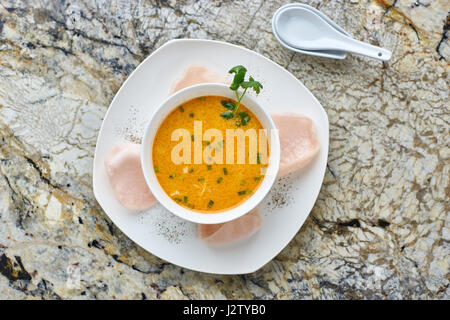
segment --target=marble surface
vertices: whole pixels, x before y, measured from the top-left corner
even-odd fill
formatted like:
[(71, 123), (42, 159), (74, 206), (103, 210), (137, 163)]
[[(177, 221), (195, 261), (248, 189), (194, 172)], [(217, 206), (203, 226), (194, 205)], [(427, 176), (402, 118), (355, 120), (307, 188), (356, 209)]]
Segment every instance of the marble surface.
[[(95, 298), (160, 299), (256, 298), (260, 299), (412, 299), (449, 299), (450, 227), (449, 210), (450, 126), (449, 71), (450, 49), (448, 38), (450, 3), (446, 0), (341, 0), (305, 1), (321, 10), (357, 38), (393, 50), (393, 60), (384, 63), (355, 56), (339, 61), (295, 54), (281, 47), (272, 36), (269, 18), (285, 1), (132, 1), (112, 0), (36, 1), (0, 0), (0, 299), (91, 299)], [(307, 221), (292, 241), (276, 258), (254, 274), (239, 276), (219, 276), (197, 273), (168, 264), (138, 247), (114, 226), (96, 202), (92, 190), (92, 163), (97, 134), (108, 105), (123, 81), (145, 57), (168, 40), (182, 37), (216, 39), (242, 45), (261, 53), (288, 69), (306, 85), (325, 107), (330, 121), (330, 142), (328, 168), (320, 195)]]

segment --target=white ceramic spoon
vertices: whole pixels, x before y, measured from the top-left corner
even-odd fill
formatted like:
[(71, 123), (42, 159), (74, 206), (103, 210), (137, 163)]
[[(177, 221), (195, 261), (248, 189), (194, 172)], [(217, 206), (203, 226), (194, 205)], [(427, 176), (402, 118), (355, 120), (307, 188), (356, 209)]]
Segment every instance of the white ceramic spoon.
[(279, 37), (290, 46), (305, 50), (337, 50), (350, 52), (366, 56), (384, 61), (388, 61), (393, 54), (388, 50), (365, 43), (354, 39), (341, 33), (331, 26), (313, 11), (304, 8), (296, 7), (292, 7), (285, 9), (277, 15), (275, 23), (277, 31)]
[(326, 50), (317, 50), (313, 51), (303, 50), (290, 46), (286, 43), (279, 37), (275, 22), (280, 12), (289, 7), (301, 7), (310, 10), (314, 12), (320, 16), (329, 24), (334, 28), (345, 35), (350, 36), (346, 31), (336, 24), (333, 21), (320, 11), (312, 7), (305, 4), (297, 3), (290, 3), (292, 4), (287, 4), (279, 8), (274, 14), (272, 20), (272, 28), (275, 38), (279, 41), (281, 45), (288, 49), (299, 53), (328, 58), (339, 59), (346, 59), (346, 51)]

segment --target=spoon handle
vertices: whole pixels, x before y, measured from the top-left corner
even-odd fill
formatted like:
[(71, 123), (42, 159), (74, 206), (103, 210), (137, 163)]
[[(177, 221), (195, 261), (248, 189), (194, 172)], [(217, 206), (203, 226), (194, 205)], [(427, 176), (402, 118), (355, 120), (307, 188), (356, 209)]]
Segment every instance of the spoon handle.
[(345, 38), (345, 41), (336, 42), (336, 48), (349, 52), (357, 54), (363, 55), (383, 61), (387, 61), (391, 59), (392, 53), (388, 50), (380, 47), (374, 46), (364, 42), (359, 41), (350, 37), (344, 36), (342, 37)]

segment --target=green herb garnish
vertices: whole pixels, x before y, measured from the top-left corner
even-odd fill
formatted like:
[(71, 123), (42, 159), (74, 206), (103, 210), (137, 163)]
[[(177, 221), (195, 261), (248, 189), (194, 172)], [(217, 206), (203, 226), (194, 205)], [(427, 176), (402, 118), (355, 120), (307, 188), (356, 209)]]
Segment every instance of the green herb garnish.
[(170, 179), (174, 179), (176, 176), (176, 174), (174, 173), (170, 174), (169, 177)]
[(220, 184), (223, 180), (222, 176), (221, 178), (220, 176), (217, 180), (217, 184), (218, 182)]
[(184, 112), (184, 108), (181, 106), (180, 105), (179, 110), (180, 112)]
[(239, 116), (240, 124), (244, 126), (247, 125), (250, 120), (250, 115), (246, 112), (239, 112), (238, 115)]
[(234, 112), (232, 111), (227, 111), (223, 113), (222, 112), (221, 117), (222, 117), (226, 119), (232, 119), (234, 116)]
[(189, 168), (189, 173), (193, 173), (194, 171), (194, 169), (192, 167), (190, 170)]
[(209, 200), (208, 204), (208, 208), (210, 208), (214, 205), (214, 201), (213, 200)]
[(246, 191), (244, 190), (240, 190), (242, 191), (238, 191), (238, 195), (240, 195), (241, 196), (246, 194)]
[(240, 183), (240, 185), (245, 185), (246, 184), (246, 180), (241, 180)]
[(199, 182), (203, 182), (206, 180), (204, 179), (206, 178), (202, 177), (198, 179)]
[(158, 167), (154, 167), (154, 170), (156, 173), (159, 172), (159, 168)]
[(193, 112), (192, 114), (191, 112), (189, 115), (190, 118), (193, 118), (194, 116)]
[(223, 172), (225, 176), (226, 174), (227, 176), (228, 172), (227, 168), (223, 168)]
[(188, 199), (188, 197), (186, 196), (183, 197), (183, 202), (186, 203), (187, 203)]
[(230, 101), (221, 101), (222, 106), (223, 106), (228, 109), (231, 110), (233, 110), (235, 107), (234, 103)]
[[(249, 77), (249, 81), (245, 81), (245, 77), (247, 70), (244, 66), (238, 65), (229, 70), (229, 74), (234, 74), (234, 78), (232, 83), (229, 88), (235, 92), (237, 101), (236, 105), (232, 102), (228, 101), (222, 101), (221, 104), (229, 110), (221, 114), (221, 118), (230, 119), (234, 118), (240, 105), (241, 101), (248, 89), (253, 89), (257, 95), (263, 87), (262, 84), (251, 77)], [(238, 114), (240, 118), (236, 123), (237, 126), (246, 125), (250, 119), (250, 116), (246, 112), (242, 112), (242, 115)], [(241, 88), (245, 90), (239, 95), (238, 89)]]
[(207, 169), (208, 171), (212, 170), (212, 166), (211, 165), (207, 165)]
[(261, 179), (260, 175), (259, 177), (255, 177), (254, 180), (255, 181), (259, 181)]
[(191, 135), (191, 141), (195, 141), (194, 135)]
[(194, 205), (191, 203), (189, 203), (188, 206), (190, 209), (194, 209)]
[(261, 164), (261, 154), (259, 153), (257, 153), (257, 164)]

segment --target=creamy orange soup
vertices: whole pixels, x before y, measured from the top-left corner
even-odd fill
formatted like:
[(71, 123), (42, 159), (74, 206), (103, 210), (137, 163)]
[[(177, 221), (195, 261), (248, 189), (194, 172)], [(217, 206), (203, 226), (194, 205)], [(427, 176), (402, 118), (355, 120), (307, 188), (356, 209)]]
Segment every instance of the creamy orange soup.
[[(254, 129), (257, 133), (258, 146), (262, 138), (268, 139), (258, 130), (264, 128), (253, 113), (241, 104), (238, 112), (247, 112), (250, 118), (246, 125), (241, 125), (237, 117), (230, 119), (226, 119), (220, 116), (226, 109), (222, 106), (222, 101), (233, 101), (227, 98), (216, 96), (206, 96), (191, 100), (179, 106), (167, 116), (160, 126), (156, 134), (153, 146), (153, 164), (156, 176), (163, 190), (175, 201), (180, 205), (193, 210), (205, 213), (219, 212), (238, 205), (247, 199), (255, 192), (262, 182), (267, 165), (267, 161), (261, 161), (262, 154), (266, 160), (270, 149), (266, 146), (265, 153), (258, 149), (255, 162), (255, 153), (250, 154), (249, 150), (250, 139), (245, 136), (245, 163), (236, 164), (238, 143), (237, 138), (234, 139), (234, 150), (230, 147), (233, 152), (234, 164), (227, 163), (226, 129)], [(188, 130), (190, 134), (189, 145), (192, 151), (189, 163), (183, 163), (175, 164), (171, 156), (172, 150), (179, 144), (181, 140), (172, 141), (172, 133), (179, 128)], [(203, 152), (207, 148), (211, 155), (223, 153), (223, 163), (219, 164), (208, 159), (203, 159), (201, 164), (194, 164), (194, 152), (196, 142)], [(221, 131), (223, 137), (222, 141), (212, 138), (208, 141), (203, 134), (212, 127)], [(194, 135), (194, 121), (202, 121), (202, 135)]]

